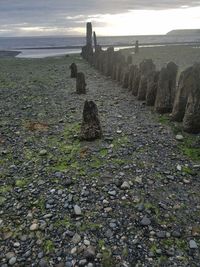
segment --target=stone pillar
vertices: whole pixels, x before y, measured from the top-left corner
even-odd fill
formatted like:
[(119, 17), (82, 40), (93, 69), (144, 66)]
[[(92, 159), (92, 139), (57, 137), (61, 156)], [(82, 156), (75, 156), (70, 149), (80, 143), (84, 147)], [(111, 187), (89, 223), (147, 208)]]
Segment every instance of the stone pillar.
[(78, 74), (77, 72), (76, 85), (76, 90), (77, 94), (85, 94), (86, 92), (86, 85), (87, 85), (85, 81), (85, 77), (84, 73), (80, 72)]
[(83, 112), (83, 118), (81, 128), (80, 138), (81, 140), (92, 141), (96, 139), (98, 139), (102, 137), (102, 130), (98, 114), (98, 109), (96, 105), (93, 101), (85, 101)]

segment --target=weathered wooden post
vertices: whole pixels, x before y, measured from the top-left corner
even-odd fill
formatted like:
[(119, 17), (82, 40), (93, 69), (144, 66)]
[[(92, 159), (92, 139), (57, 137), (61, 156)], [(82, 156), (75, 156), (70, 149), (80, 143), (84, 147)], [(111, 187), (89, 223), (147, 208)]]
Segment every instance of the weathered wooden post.
[(191, 87), (189, 88), (190, 92), (187, 101), (187, 103), (183, 120), (183, 125), (184, 131), (191, 133), (196, 134), (200, 133), (200, 63), (195, 63), (193, 66), (192, 70), (191, 81)]
[(77, 94), (85, 94), (86, 92), (86, 85), (87, 85), (85, 81), (85, 77), (84, 73), (80, 72), (78, 74), (77, 72), (76, 83), (76, 90)]
[(71, 78), (76, 78), (77, 76), (77, 71), (78, 73), (77, 69), (77, 65), (74, 63), (72, 63), (69, 68), (70, 68), (71, 72)]
[(96, 32), (94, 30), (93, 34), (94, 46), (96, 52), (97, 45), (97, 41)]
[(168, 63), (166, 68), (162, 68), (160, 72), (158, 84), (158, 88), (157, 93), (155, 104), (155, 111), (162, 114), (164, 113), (168, 113), (172, 112), (172, 111), (176, 89), (176, 80), (177, 72), (178, 68), (176, 64), (172, 62), (171, 62), (169, 63)]
[(153, 71), (149, 76), (147, 80), (147, 84), (146, 101), (146, 105), (149, 106), (154, 106), (156, 98), (157, 91), (158, 85), (158, 81), (160, 72), (158, 71)]
[(138, 54), (139, 52), (139, 41), (137, 40), (135, 44), (135, 54)]
[(181, 73), (178, 84), (177, 92), (176, 94), (172, 112), (171, 117), (172, 120), (175, 121), (181, 122), (183, 120), (187, 103), (188, 98), (193, 81), (193, 74), (192, 76), (193, 71), (193, 67), (190, 67)]
[(82, 47), (82, 51), (81, 54), (83, 58), (87, 60), (92, 64), (93, 60), (93, 55), (92, 38), (92, 23), (90, 22), (88, 22), (86, 26), (86, 46)]
[(145, 59), (147, 60), (143, 60), (140, 64), (140, 74), (141, 72), (140, 82), (138, 90), (138, 94), (137, 96), (138, 100), (144, 101), (146, 98), (147, 84), (147, 80), (148, 78), (155, 69), (156, 67), (152, 60), (153, 59)]
[(90, 22), (88, 22), (86, 26), (87, 27), (86, 38), (86, 45), (88, 46), (92, 46), (92, 23)]
[(96, 105), (93, 101), (85, 101), (83, 112), (83, 118), (81, 128), (80, 138), (81, 140), (92, 141), (96, 139), (100, 139), (102, 136), (102, 130), (98, 113), (98, 109)]

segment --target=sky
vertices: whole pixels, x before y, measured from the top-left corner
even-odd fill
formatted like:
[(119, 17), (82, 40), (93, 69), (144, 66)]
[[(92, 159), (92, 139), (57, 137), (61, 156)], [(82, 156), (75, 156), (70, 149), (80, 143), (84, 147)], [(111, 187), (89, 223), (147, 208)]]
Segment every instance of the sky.
[(165, 34), (174, 29), (200, 29), (200, 0), (0, 0), (0, 36), (24, 36), (67, 35), (85, 35), (85, 23), (91, 21), (98, 36), (133, 35)]

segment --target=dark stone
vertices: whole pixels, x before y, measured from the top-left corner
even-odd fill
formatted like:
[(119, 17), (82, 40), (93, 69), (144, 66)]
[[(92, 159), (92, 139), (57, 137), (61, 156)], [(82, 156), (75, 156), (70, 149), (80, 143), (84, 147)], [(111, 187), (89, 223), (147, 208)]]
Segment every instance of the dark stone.
[(77, 76), (77, 65), (74, 63), (73, 62), (70, 66), (71, 74), (71, 78), (76, 78)]
[(84, 73), (80, 72), (78, 74), (77, 72), (76, 85), (76, 92), (79, 94), (85, 94), (86, 92), (86, 86), (85, 77)]
[(168, 113), (172, 111), (174, 100), (176, 89), (176, 80), (177, 72), (178, 68), (176, 64), (172, 62), (169, 62), (166, 68), (162, 68), (159, 77), (157, 94), (155, 104), (155, 111), (162, 114), (164, 113)]
[(98, 110), (96, 104), (92, 101), (85, 101), (83, 112), (83, 119), (81, 127), (80, 139), (90, 141), (101, 138), (102, 136), (102, 130), (98, 114)]

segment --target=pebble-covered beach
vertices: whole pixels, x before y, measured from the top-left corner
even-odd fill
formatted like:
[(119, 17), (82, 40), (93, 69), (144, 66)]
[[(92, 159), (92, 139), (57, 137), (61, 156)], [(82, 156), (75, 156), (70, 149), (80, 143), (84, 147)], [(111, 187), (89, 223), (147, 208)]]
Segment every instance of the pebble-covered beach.
[[(143, 102), (138, 102), (129, 91), (110, 79), (103, 76), (90, 66), (78, 55), (40, 59), (28, 59), (0, 58), (0, 266), (5, 267), (10, 266), (71, 267), (76, 266), (99, 267), (124, 267), (143, 266), (147, 267), (174, 266), (182, 267), (200, 266), (200, 191), (200, 136), (183, 133), (181, 125), (177, 123), (170, 123), (168, 115), (158, 115)], [(86, 99), (96, 101), (103, 132), (103, 138), (92, 142), (84, 142), (79, 140), (83, 106)], [(148, 56), (163, 64), (171, 58), (183, 69), (196, 61), (200, 61), (199, 49), (190, 48), (190, 57), (182, 51), (180, 57), (174, 58), (178, 51), (178, 47), (165, 49), (165, 54), (170, 56), (164, 58), (152, 48), (148, 52), (140, 53), (140, 58)], [(76, 95), (76, 79), (71, 79), (69, 67), (72, 62), (76, 63), (79, 70), (85, 72), (87, 87), (87, 95)]]

